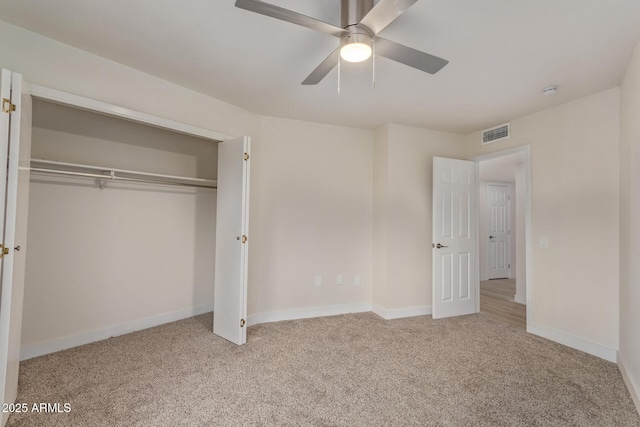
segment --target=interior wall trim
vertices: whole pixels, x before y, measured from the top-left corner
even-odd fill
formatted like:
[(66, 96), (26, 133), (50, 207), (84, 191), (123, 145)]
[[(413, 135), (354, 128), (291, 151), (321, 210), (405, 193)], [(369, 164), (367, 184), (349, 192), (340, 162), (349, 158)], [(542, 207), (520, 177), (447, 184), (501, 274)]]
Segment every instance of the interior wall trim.
[(264, 323), (268, 323), (287, 320), (294, 320), (318, 317), (332, 316), (336, 315), (356, 313), (369, 312), (372, 308), (370, 303), (355, 303), (353, 304), (345, 304), (305, 308), (279, 311), (267, 312), (252, 314), (248, 316), (247, 321), (248, 326), (251, 326)]
[(570, 347), (615, 363), (617, 362), (617, 350), (608, 346), (590, 341), (546, 326), (531, 322), (527, 322), (527, 332), (537, 335), (563, 345)]
[(626, 367), (628, 364), (624, 361), (626, 360), (623, 355), (621, 351), (617, 351), (617, 364), (626, 385), (633, 401), (639, 414), (640, 414), (640, 385), (629, 373)]
[(432, 305), (426, 305), (409, 307), (394, 309), (385, 309), (379, 306), (375, 305), (372, 308), (372, 312), (373, 312), (385, 320), (389, 320), (402, 318), (419, 316), (428, 315), (432, 314)]
[(29, 84), (28, 88), (32, 97), (60, 104), (82, 109), (136, 122), (155, 127), (189, 135), (217, 141), (222, 141), (232, 139), (232, 137), (227, 135), (177, 121), (130, 109), (89, 98), (34, 84)]
[(21, 361), (67, 349), (138, 331), (168, 323), (188, 318), (213, 311), (213, 304), (206, 304), (185, 309), (135, 320), (69, 336), (53, 339), (45, 342), (21, 347), (20, 356)]

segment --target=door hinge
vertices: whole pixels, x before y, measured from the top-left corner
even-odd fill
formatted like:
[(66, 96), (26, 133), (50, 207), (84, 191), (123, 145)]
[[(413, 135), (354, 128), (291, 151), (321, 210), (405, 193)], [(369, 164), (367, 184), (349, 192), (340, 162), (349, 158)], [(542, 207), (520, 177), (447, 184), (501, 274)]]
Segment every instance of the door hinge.
[(12, 102), (8, 99), (4, 98), (2, 100), (2, 112), (12, 114), (10, 113), (16, 110), (16, 105), (11, 103)]
[(246, 243), (248, 239), (246, 235), (243, 235), (242, 238), (242, 243)]
[(4, 257), (4, 255), (8, 255), (9, 253), (9, 249), (4, 246), (4, 244), (0, 244), (0, 259)]
[(246, 322), (245, 323), (245, 319), (241, 319), (240, 322), (240, 327), (244, 327)]
[(244, 153), (244, 160), (247, 161), (248, 161), (250, 156), (249, 155), (248, 153)]

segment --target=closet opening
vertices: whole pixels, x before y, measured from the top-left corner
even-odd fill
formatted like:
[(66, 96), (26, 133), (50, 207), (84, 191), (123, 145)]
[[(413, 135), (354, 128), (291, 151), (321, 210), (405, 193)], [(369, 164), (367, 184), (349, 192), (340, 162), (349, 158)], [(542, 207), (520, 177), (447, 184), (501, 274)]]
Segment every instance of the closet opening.
[(32, 117), (31, 171), (21, 360), (199, 314), (213, 311), (215, 277), (218, 141), (203, 138), (34, 98)]

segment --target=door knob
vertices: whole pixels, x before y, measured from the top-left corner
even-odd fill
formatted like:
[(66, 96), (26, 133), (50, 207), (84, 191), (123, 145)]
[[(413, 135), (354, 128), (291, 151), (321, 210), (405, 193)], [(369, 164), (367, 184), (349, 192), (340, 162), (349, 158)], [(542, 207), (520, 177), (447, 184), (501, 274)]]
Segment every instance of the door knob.
[(432, 244), (433, 249), (434, 248), (438, 248), (438, 249), (442, 248), (446, 248), (449, 246), (442, 245), (439, 243), (437, 244)]
[(490, 235), (489, 238), (491, 239), (495, 238), (495, 237)]

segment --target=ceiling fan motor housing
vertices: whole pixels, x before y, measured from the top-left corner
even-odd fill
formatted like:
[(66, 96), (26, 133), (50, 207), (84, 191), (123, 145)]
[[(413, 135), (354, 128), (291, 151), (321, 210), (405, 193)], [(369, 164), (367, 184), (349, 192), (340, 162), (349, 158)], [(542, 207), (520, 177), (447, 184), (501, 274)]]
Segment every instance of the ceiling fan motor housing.
[(358, 24), (374, 6), (374, 0), (342, 0), (341, 5), (342, 5), (341, 12), (341, 27), (345, 29), (350, 26)]
[(341, 37), (340, 46), (341, 48), (347, 44), (358, 43), (364, 44), (372, 48), (373, 40), (374, 35), (371, 30), (359, 24), (363, 17), (374, 7), (374, 0), (342, 0), (341, 23), (342, 27), (350, 33)]
[(368, 45), (370, 47), (372, 47), (372, 37), (369, 32), (356, 26), (348, 28), (351, 33), (342, 37), (340, 43), (340, 47), (353, 43), (360, 43)]

